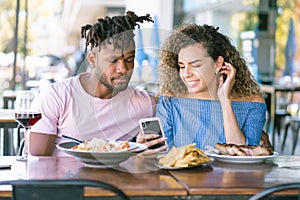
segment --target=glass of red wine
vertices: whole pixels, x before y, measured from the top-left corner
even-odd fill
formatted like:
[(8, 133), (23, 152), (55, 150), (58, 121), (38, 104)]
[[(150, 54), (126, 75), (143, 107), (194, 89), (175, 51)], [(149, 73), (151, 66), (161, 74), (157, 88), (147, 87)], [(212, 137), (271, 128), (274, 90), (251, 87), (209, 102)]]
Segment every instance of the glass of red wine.
[(37, 103), (35, 104), (34, 102), (38, 101), (38, 91), (32, 90), (18, 90), (16, 96), (15, 106), (14, 110), (15, 114), (15, 119), (21, 126), (25, 128), (25, 134), (24, 132), (25, 142), (24, 147), (23, 154), (21, 158), (18, 158), (19, 161), (27, 161), (29, 157), (28, 158), (29, 152), (29, 133), (30, 133), (29, 129), (42, 117), (41, 113), (38, 109)]

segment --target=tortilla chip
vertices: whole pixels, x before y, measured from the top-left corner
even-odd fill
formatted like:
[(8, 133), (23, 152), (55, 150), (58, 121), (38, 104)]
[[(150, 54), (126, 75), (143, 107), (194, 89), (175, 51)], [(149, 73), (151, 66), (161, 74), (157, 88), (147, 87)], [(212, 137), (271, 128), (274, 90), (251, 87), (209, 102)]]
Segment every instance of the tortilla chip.
[(193, 143), (188, 145), (179, 147), (175, 147), (173, 146), (171, 150), (159, 160), (159, 164), (162, 166), (167, 167), (174, 167), (178, 168), (185, 167), (194, 166), (212, 161), (213, 159), (204, 154), (204, 151), (200, 149), (195, 147), (195, 143)]
[(174, 166), (177, 161), (178, 160), (184, 157), (186, 150), (184, 147), (181, 147), (177, 148), (173, 146), (171, 150), (159, 160), (159, 164), (163, 166), (172, 167)]

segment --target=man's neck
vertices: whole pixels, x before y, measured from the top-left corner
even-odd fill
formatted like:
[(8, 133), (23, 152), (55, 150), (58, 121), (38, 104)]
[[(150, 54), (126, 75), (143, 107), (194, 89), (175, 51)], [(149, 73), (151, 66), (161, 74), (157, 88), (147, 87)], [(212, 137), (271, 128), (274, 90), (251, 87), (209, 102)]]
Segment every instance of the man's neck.
[(85, 91), (91, 96), (103, 99), (109, 99), (116, 95), (118, 93), (113, 94), (113, 92), (105, 86), (99, 82), (98, 78), (91, 75), (93, 74), (87, 73), (80, 76), (80, 82)]

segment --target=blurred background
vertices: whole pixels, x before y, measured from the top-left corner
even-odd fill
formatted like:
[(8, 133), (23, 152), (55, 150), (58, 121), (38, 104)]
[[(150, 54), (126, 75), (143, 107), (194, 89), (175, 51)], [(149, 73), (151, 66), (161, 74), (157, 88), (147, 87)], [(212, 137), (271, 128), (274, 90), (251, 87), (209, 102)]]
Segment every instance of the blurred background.
[[(299, 24), (300, 16), (300, 0), (169, 0), (144, 0), (138, 1), (132, 0), (0, 0), (0, 95), (5, 90), (41, 88), (45, 85), (69, 77), (86, 70), (84, 43), (80, 38), (80, 26), (95, 22), (97, 18), (125, 13), (129, 9), (140, 15), (148, 13), (154, 17), (155, 23), (144, 23), (136, 33), (137, 47), (136, 68), (131, 83), (137, 85), (145, 83), (155, 83), (157, 79), (156, 69), (157, 63), (157, 52), (166, 37), (175, 26), (181, 23), (204, 23), (219, 26), (221, 32), (232, 38), (234, 43), (246, 59), (254, 75), (260, 83), (272, 84), (285, 75), (298, 77), (300, 65), (299, 59), (300, 53), (296, 40), (300, 30)], [(286, 53), (286, 47), (290, 41), (289, 48), (291, 52)], [(291, 25), (293, 34), (288, 40)], [(287, 64), (288, 59), (292, 64)]]

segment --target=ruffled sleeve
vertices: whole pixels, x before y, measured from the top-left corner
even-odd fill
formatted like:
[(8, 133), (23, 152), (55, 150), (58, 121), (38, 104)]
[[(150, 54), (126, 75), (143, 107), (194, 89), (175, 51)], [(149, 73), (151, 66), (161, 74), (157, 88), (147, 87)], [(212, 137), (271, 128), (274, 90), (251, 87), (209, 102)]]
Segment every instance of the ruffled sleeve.
[(156, 110), (156, 116), (160, 118), (161, 120), (161, 121), (165, 135), (166, 138), (167, 136), (167, 141), (169, 148), (172, 146), (173, 146), (173, 126), (172, 117), (169, 116), (172, 116), (172, 106), (171, 97), (160, 96), (158, 99), (158, 102)]

